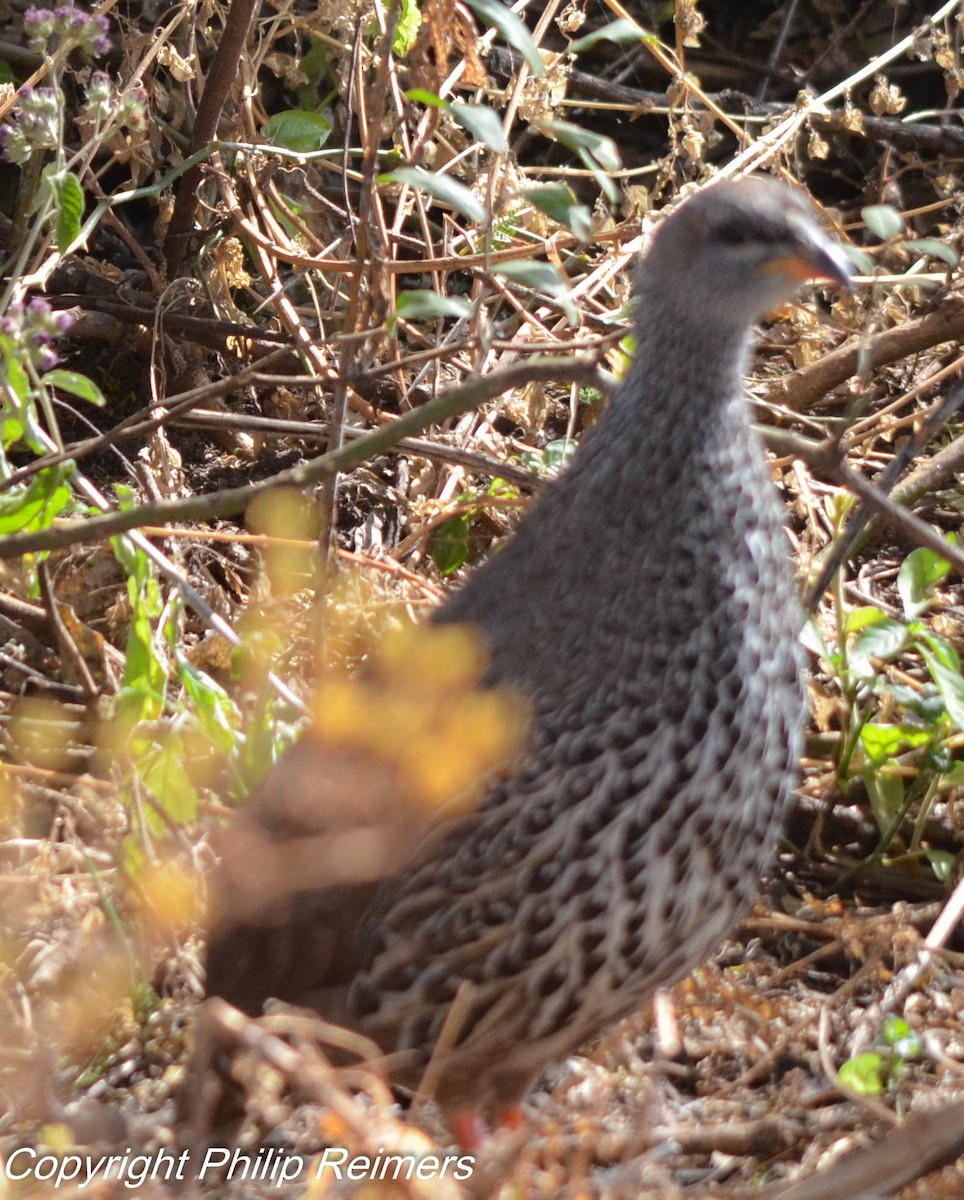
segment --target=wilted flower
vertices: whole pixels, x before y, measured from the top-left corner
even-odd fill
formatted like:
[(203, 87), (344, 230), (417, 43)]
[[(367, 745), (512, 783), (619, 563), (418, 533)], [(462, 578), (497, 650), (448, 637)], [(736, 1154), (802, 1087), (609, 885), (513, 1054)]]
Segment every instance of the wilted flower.
[(36, 149), (48, 149), (57, 146), (60, 135), (59, 114), (61, 98), (56, 89), (47, 87), (33, 89), (25, 86), (20, 93), (17, 107), (10, 121), (0, 128), (0, 150), (9, 161), (19, 164), (25, 163)]
[(91, 76), (87, 89), (86, 116), (94, 125), (103, 128), (110, 123), (131, 128), (141, 128), (146, 122), (146, 95), (143, 89), (138, 87), (131, 88), (124, 94), (118, 93), (108, 75), (96, 70)]

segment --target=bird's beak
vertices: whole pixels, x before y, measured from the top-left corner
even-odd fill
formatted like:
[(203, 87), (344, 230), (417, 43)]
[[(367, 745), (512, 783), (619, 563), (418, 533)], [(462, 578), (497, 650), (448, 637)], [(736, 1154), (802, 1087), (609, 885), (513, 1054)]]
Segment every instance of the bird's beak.
[(761, 268), (763, 274), (781, 273), (798, 282), (809, 282), (815, 280), (828, 280), (835, 283), (845, 290), (852, 291), (854, 286), (852, 280), (853, 268), (850, 261), (839, 246), (830, 239), (808, 240), (796, 248), (792, 253), (772, 259)]

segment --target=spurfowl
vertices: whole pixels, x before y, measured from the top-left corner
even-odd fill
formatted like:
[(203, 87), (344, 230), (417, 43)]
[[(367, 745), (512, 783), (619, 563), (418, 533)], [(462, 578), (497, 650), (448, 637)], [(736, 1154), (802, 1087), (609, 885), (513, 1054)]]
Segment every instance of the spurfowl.
[[(469, 623), (479, 630), (490, 654), (486, 683), (513, 683), (528, 696), (533, 714), (529, 741), (509, 772), (493, 779), (475, 810), (435, 829), (415, 845), (396, 845), (374, 878), (352, 882), (282, 878), (260, 909), (236, 898), (245, 856), (228, 861), (215, 885), (220, 913), (210, 939), (207, 990), (255, 1014), (269, 996), (315, 1008), (364, 1034), (393, 1056), (396, 1083), (416, 1087), (458, 992), (461, 1010), (436, 1080), (436, 1096), (447, 1110), (508, 1108), (524, 1096), (544, 1067), (594, 1038), (710, 955), (740, 916), (766, 868), (795, 780), (804, 714), (798, 611), (778, 502), (742, 386), (754, 322), (811, 278), (848, 282), (847, 261), (800, 194), (765, 178), (707, 186), (662, 222), (638, 271), (635, 307), (636, 358), (610, 406), (559, 480), (534, 504), (514, 537), (436, 612), (436, 623)], [(327, 843), (310, 818), (314, 791), (353, 792), (351, 764), (328, 765), (310, 739), (283, 758), (241, 818), (241, 828), (291, 849), (303, 833), (305, 860)]]

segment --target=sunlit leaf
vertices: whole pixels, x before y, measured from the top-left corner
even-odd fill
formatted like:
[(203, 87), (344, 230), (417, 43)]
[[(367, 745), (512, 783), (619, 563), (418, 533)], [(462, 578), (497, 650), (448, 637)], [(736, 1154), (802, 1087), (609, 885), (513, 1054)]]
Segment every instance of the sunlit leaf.
[(66, 481), (74, 471), (74, 463), (68, 462), (39, 471), (28, 486), (14, 488), (0, 494), (0, 534), (4, 535), (47, 528), (72, 500), (72, 492)]
[(415, 0), (400, 0), (397, 9), (397, 19), (392, 46), (392, 53), (399, 58), (403, 58), (414, 46), (421, 23), (421, 13)]
[(921, 254), (939, 258), (952, 267), (957, 266), (960, 260), (960, 256), (952, 246), (940, 240), (931, 238), (905, 240), (903, 244), (906, 249), (915, 251)]
[(889, 1015), (884, 1019), (882, 1034), (883, 1040), (901, 1060), (911, 1060), (920, 1058), (923, 1048), (920, 1036), (903, 1018), (893, 1015)]
[(398, 316), (410, 321), (426, 320), (441, 316), (459, 318), (468, 316), (472, 310), (472, 304), (462, 297), (442, 296), (429, 289), (399, 292), (395, 311)]
[(534, 76), (543, 76), (545, 68), (537, 47), (527, 27), (517, 15), (498, 0), (466, 0), (470, 8), (488, 25), (497, 29), (507, 44), (518, 51), (524, 58)]
[(620, 45), (636, 43), (652, 39), (654, 35), (646, 33), (632, 20), (621, 18), (600, 27), (587, 35), (569, 44), (569, 53), (579, 54), (593, 47), (604, 40)]
[(964, 680), (958, 667), (950, 665), (931, 649), (921, 645), (920, 649), (932, 677), (939, 690), (947, 712), (957, 729), (964, 730)]
[(493, 109), (478, 104), (454, 103), (449, 108), (450, 115), (464, 128), (485, 145), (496, 152), (504, 152), (508, 147), (501, 120)]
[(916, 617), (929, 606), (931, 599), (929, 593), (931, 588), (946, 577), (951, 568), (948, 561), (927, 547), (918, 547), (903, 560), (898, 576), (897, 584), (905, 614), (910, 618)]
[(405, 91), (403, 94), (407, 100), (430, 107), (441, 109), (448, 107), (448, 102), (440, 97), (435, 93), (423, 88), (414, 88)]
[(898, 210), (889, 204), (878, 204), (864, 207), (861, 211), (862, 218), (868, 229), (883, 241), (898, 237), (905, 230), (905, 222)]
[(908, 725), (890, 725), (867, 722), (860, 729), (860, 740), (871, 762), (878, 764), (896, 756), (904, 749), (926, 745), (931, 739), (931, 733), (926, 729)]
[(843, 631), (849, 633), (856, 633), (870, 625), (886, 619), (883, 611), (875, 606), (867, 606), (854, 607), (847, 613)]
[(622, 163), (616, 143), (611, 138), (570, 122), (555, 120), (539, 122), (539, 128), (573, 150), (581, 149), (587, 151), (600, 166), (609, 171), (621, 170)]
[(859, 1095), (872, 1096), (883, 1094), (885, 1084), (885, 1068), (880, 1053), (869, 1052), (854, 1057), (843, 1064), (838, 1075), (839, 1081), (845, 1088)]
[(951, 881), (952, 873), (957, 857), (948, 851), (940, 850), (926, 850), (925, 855), (937, 881), (945, 884)]
[(85, 199), (82, 187), (76, 176), (70, 172), (50, 176), (50, 183), (56, 205), (56, 242), (58, 251), (65, 252), (77, 238), (81, 229)]
[(485, 208), (469, 188), (449, 176), (427, 171), (420, 167), (402, 167), (380, 177), (381, 181), (392, 181), (404, 183), (416, 188), (448, 204), (479, 224), (485, 224), (487, 215)]
[[(169, 819), (177, 825), (197, 820), (198, 796), (197, 789), (184, 768), (185, 751), (182, 740), (176, 731), (169, 731), (158, 748), (141, 767), (141, 777)], [(147, 819), (158, 832), (163, 832), (167, 826), (160, 814), (147, 810)]]
[(520, 260), (506, 262), (499, 265), (496, 274), (554, 297), (569, 293), (569, 284), (556, 267), (549, 263), (534, 261)]
[(909, 638), (908, 630), (903, 623), (889, 618), (885, 618), (869, 625), (858, 634), (850, 650), (849, 664), (852, 671), (857, 675), (864, 678), (872, 678), (877, 670), (873, 660), (889, 661), (904, 648)]
[(528, 200), (552, 219), (569, 229), (580, 240), (587, 241), (591, 235), (592, 221), (590, 210), (578, 201), (569, 187), (560, 183), (552, 183), (543, 186), (528, 188), (523, 193)]

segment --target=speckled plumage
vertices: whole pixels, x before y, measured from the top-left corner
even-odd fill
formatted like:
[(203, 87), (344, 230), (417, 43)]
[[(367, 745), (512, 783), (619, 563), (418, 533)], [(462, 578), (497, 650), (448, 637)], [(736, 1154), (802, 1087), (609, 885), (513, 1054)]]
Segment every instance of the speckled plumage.
[[(545, 1066), (594, 1038), (713, 952), (748, 903), (770, 856), (794, 784), (804, 716), (798, 610), (777, 499), (741, 385), (754, 321), (793, 292), (804, 273), (845, 279), (843, 262), (798, 195), (768, 180), (707, 188), (663, 222), (639, 271), (636, 302), (637, 350), (631, 371), (566, 472), (533, 506), (514, 538), (439, 609), (435, 620), (478, 625), (490, 653), (488, 681), (518, 684), (533, 703), (530, 746), (510, 775), (492, 786), (475, 812), (432, 833), (382, 882), (299, 897), (282, 924), (266, 930), (234, 913), (212, 931), (208, 989), (254, 1012), (267, 995), (314, 1005), (396, 1053), (398, 1082), (416, 1085), (459, 987), (469, 981), (457, 1042), (443, 1062), (437, 1096), (449, 1108), (510, 1105), (522, 1097)], [(313, 965), (312, 944), (326, 946)]]

